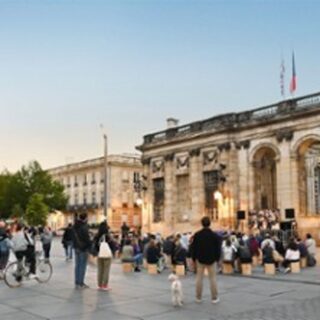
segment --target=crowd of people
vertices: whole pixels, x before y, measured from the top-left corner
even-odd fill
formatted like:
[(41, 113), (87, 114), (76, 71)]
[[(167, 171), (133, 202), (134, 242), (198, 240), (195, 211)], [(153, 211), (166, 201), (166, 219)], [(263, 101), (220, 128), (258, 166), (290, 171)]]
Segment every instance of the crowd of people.
[(250, 229), (255, 230), (280, 230), (280, 210), (260, 210), (258, 211), (254, 210), (250, 210), (249, 212), (248, 225)]
[[(215, 277), (217, 267), (219, 272), (223, 263), (230, 263), (236, 272), (241, 272), (241, 263), (251, 263), (255, 257), (260, 259), (262, 264), (269, 263), (274, 263), (278, 271), (285, 273), (290, 272), (290, 263), (298, 261), (302, 258), (306, 258), (308, 266), (314, 266), (316, 262), (316, 242), (309, 233), (304, 240), (296, 236), (292, 238), (286, 243), (282, 242), (273, 231), (272, 225), (277, 221), (277, 213), (266, 212), (254, 218), (260, 228), (265, 223), (270, 232), (265, 233), (247, 234), (236, 232), (213, 232), (210, 227), (210, 220), (207, 216), (201, 220), (202, 229), (195, 233), (177, 233), (164, 238), (159, 234), (141, 234), (141, 230), (131, 231), (127, 224), (123, 223), (119, 236), (112, 232), (106, 220), (101, 223), (98, 230), (93, 235), (90, 231), (85, 213), (79, 215), (75, 223), (67, 225), (62, 238), (62, 244), (65, 250), (66, 261), (74, 260), (75, 284), (75, 289), (84, 289), (89, 287), (85, 282), (86, 272), (89, 255), (97, 257), (97, 286), (99, 290), (110, 290), (109, 282), (112, 259), (118, 257), (124, 263), (128, 262), (134, 265), (134, 272), (141, 272), (144, 263), (156, 265), (159, 274), (166, 268), (174, 269), (179, 265), (183, 265), (187, 271), (196, 273), (196, 300), (201, 302), (203, 276), (206, 270), (209, 276), (212, 300), (213, 304), (219, 301)], [(10, 249), (14, 252), (18, 260), (25, 259), (30, 266), (30, 277), (35, 279), (37, 270), (35, 262), (36, 238), (41, 241), (44, 258), (49, 262), (53, 235), (50, 229), (46, 227), (27, 227), (19, 223), (15, 227), (14, 231), (10, 230), (2, 220), (0, 226), (0, 272), (3, 273), (8, 262)]]

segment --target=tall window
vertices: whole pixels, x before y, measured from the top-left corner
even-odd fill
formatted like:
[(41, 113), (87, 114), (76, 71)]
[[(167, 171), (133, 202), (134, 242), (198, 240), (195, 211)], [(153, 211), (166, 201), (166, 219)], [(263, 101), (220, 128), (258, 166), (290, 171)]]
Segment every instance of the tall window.
[(92, 195), (92, 204), (96, 204), (96, 194), (93, 190)]
[(212, 171), (204, 173), (204, 177), (205, 199), (205, 210), (207, 215), (212, 219), (218, 219), (217, 212), (217, 204), (215, 199), (214, 198), (214, 193), (217, 189), (218, 191), (219, 181), (219, 173), (216, 169)]
[(78, 197), (78, 193), (75, 193), (74, 198), (74, 204), (77, 205), (78, 205), (79, 202)]
[(163, 178), (158, 178), (160, 179), (154, 179), (153, 181), (154, 195), (154, 204), (153, 221), (155, 222), (159, 222), (163, 220), (164, 216), (164, 204), (165, 198), (164, 187), (164, 183), (165, 183)]
[(74, 186), (77, 187), (78, 187), (78, 179), (76, 175), (74, 177)]
[(188, 220), (190, 211), (191, 211), (191, 200), (190, 195), (189, 180), (189, 176), (187, 175), (180, 175), (182, 176), (177, 176), (177, 213), (176, 211), (178, 221), (182, 222)]
[(92, 175), (91, 184), (95, 184), (96, 182), (95, 172), (93, 172)]
[(101, 191), (100, 196), (101, 201), (100, 199), (101, 206), (105, 205), (104, 204), (104, 191)]
[(135, 183), (140, 181), (140, 173), (138, 172), (134, 172), (133, 177), (133, 182)]
[(84, 174), (83, 179), (83, 185), (86, 186), (87, 184), (87, 174)]
[(85, 191), (83, 194), (83, 204), (86, 205), (87, 203), (87, 195)]

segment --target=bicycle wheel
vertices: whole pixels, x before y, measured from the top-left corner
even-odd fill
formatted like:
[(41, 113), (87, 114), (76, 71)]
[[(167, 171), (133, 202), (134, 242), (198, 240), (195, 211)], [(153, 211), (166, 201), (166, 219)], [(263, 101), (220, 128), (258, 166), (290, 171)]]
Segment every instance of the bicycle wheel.
[(45, 262), (44, 260), (40, 260), (37, 266), (37, 281), (40, 283), (44, 283), (48, 282), (51, 278), (53, 270), (50, 262)]
[(23, 277), (21, 274), (21, 270), (19, 270), (19, 266), (18, 262), (11, 262), (7, 267), (4, 274), (4, 280), (7, 286), (8, 286), (11, 288), (15, 288), (20, 287), (22, 283)]

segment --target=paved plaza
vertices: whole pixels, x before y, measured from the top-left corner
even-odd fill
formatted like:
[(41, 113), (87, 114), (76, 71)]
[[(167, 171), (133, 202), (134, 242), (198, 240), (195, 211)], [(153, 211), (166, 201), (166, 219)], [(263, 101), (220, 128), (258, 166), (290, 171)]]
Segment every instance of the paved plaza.
[(206, 282), (204, 299), (201, 304), (195, 303), (194, 296), (195, 277), (190, 274), (182, 280), (185, 294), (185, 305), (181, 308), (176, 308), (171, 305), (170, 294), (170, 284), (167, 280), (168, 272), (154, 276), (143, 273), (123, 274), (119, 263), (116, 260), (112, 266), (111, 282), (112, 292), (101, 292), (96, 290), (96, 273), (95, 266), (90, 265), (87, 275), (87, 282), (91, 288), (80, 291), (73, 290), (73, 262), (65, 262), (60, 242), (55, 241), (52, 261), (54, 269), (54, 274), (50, 282), (42, 285), (32, 281), (26, 282), (22, 288), (10, 289), (0, 282), (0, 320), (8, 320), (75, 319), (79, 320), (96, 319), (129, 320), (137, 319), (156, 320), (164, 319), (231, 320), (279, 320), (283, 319), (298, 320), (318, 320), (320, 312), (320, 267), (303, 270), (301, 274), (291, 275), (264, 276), (261, 270), (257, 270), (251, 278), (242, 277), (238, 275), (232, 276), (218, 275), (218, 281), (219, 293), (221, 301), (216, 305), (211, 304), (208, 286)]

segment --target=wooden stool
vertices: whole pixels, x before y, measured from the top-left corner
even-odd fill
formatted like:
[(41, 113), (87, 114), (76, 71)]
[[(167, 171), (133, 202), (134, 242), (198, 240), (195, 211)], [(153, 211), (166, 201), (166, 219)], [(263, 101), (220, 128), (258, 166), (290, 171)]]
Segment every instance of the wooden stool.
[(148, 274), (155, 275), (159, 274), (158, 273), (157, 268), (157, 264), (148, 264)]
[(175, 267), (175, 271), (176, 275), (181, 276), (185, 276), (185, 266), (183, 265), (176, 265)]
[(228, 263), (224, 262), (222, 268), (223, 274), (233, 274), (234, 270), (233, 271), (233, 267), (231, 263)]
[(307, 266), (307, 259), (308, 258), (304, 257), (302, 259), (301, 257), (300, 264), (301, 269), (302, 268), (306, 268)]
[(257, 267), (259, 263), (259, 257), (255, 256), (253, 256), (252, 259), (252, 263), (253, 267)]
[(249, 263), (244, 263), (246, 264), (241, 264), (241, 271), (243, 275), (252, 275), (252, 265)]
[(274, 275), (275, 275), (275, 264), (273, 263), (268, 263), (264, 264), (264, 270), (265, 274)]
[(124, 273), (131, 273), (133, 271), (133, 267), (132, 263), (122, 263), (122, 268)]
[(146, 269), (148, 268), (148, 264), (146, 259), (143, 259), (143, 268)]
[(290, 267), (291, 273), (300, 273), (300, 262), (301, 261), (297, 262), (290, 263)]

